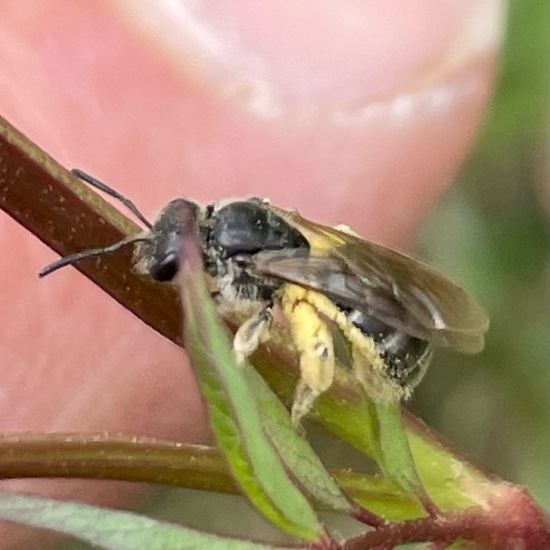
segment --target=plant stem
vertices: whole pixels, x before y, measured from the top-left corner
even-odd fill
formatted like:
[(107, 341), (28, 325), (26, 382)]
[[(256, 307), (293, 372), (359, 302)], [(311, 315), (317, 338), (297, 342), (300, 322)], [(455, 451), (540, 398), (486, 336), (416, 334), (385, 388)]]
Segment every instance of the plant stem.
[[(34, 144), (0, 116), (0, 207), (47, 245), (63, 256), (87, 249), (104, 247), (140, 231), (139, 227)], [(79, 262), (75, 267), (147, 324), (171, 340), (181, 344), (181, 316), (175, 291), (169, 285), (162, 285), (137, 275), (131, 268), (131, 251), (123, 250), (116, 254), (102, 257), (100, 262), (95, 260)]]
[(212, 447), (164, 441), (152, 438), (123, 435), (58, 433), (60, 434), (21, 434), (0, 436), (0, 478), (89, 478), (147, 482), (237, 494), (237, 487), (227, 468), (220, 451)]

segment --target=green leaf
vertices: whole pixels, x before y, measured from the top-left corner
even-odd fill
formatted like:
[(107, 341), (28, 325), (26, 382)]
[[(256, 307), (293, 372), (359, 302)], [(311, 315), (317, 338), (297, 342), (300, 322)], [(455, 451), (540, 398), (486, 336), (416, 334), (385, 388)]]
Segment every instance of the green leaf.
[(308, 541), (319, 541), (327, 536), (310, 503), (289, 477), (280, 459), (263, 429), (254, 390), (249, 383), (246, 371), (250, 366), (240, 367), (236, 364), (225, 330), (221, 325), (206, 285), (198, 252), (192, 240), (183, 238), (182, 249), (183, 262), (179, 277), (184, 315), (186, 347), (190, 356), (209, 410), (211, 424), (218, 444), (225, 456), (230, 469), (245, 493), (259, 510), (272, 522), (292, 535)]
[(267, 435), (278, 452), (287, 469), (302, 486), (316, 501), (332, 510), (347, 513), (351, 512), (351, 504), (341, 491), (333, 477), (327, 470), (306, 439), (298, 434), (295, 427), (292, 423), (288, 412), (263, 379), (254, 369), (247, 369), (246, 373), (250, 385), (253, 389), (258, 403), (263, 427)]
[(426, 426), (417, 422), (413, 422), (413, 418), (409, 416), (407, 424), (410, 424), (407, 431), (409, 442), (419, 476), (424, 487), (434, 501), (444, 510), (469, 507), (478, 503), (475, 496), (476, 491), (482, 491), (491, 484), (495, 482), (495, 476), (486, 474), (467, 461), (458, 453), (454, 455), (444, 443), (436, 439), (435, 434)]
[(379, 433), (381, 452), (381, 459), (379, 465), (383, 471), (387, 475), (409, 494), (419, 496), (424, 495), (424, 490), (420, 481), (411, 452), (407, 435), (401, 417), (401, 408), (399, 402), (389, 404), (375, 404), (379, 426)]
[(207, 548), (215, 550), (283, 550), (277, 547), (215, 536), (129, 512), (97, 507), (85, 504), (60, 501), (39, 497), (4, 493), (0, 493), (0, 519), (21, 523), (28, 526), (49, 529), (68, 535), (109, 550), (141, 550), (145, 548), (149, 550), (189, 550), (197, 548)]
[[(407, 488), (396, 489), (396, 495), (379, 498), (357, 498), (358, 487), (350, 493), (348, 486), (344, 485), (345, 492), (353, 497), (366, 508), (388, 519), (400, 520), (423, 516), (425, 512), (419, 502), (419, 497), (425, 493), (444, 510), (473, 506), (477, 502), (468, 495), (472, 487), (485, 485), (492, 479), (456, 451), (436, 433), (402, 407), (401, 412), (408, 443), (404, 440), (400, 418), (397, 410), (391, 411), (392, 415), (379, 411), (375, 405), (364, 393), (355, 379), (343, 369), (338, 369), (336, 379), (329, 391), (319, 397), (309, 416), (329, 431), (377, 463), (388, 477), (388, 483), (392, 484), (391, 477), (401, 478), (401, 485)], [(286, 404), (291, 405), (293, 384), (290, 380), (293, 368), (286, 335), (275, 327), (269, 347), (260, 348), (254, 357), (254, 364), (262, 376)], [(398, 464), (404, 461), (408, 475), (402, 475), (398, 466), (392, 466), (394, 454)], [(410, 458), (411, 451), (417, 475), (412, 474)], [(422, 487), (420, 496), (415, 492), (414, 487)], [(383, 439), (385, 447), (384, 457), (381, 447)], [(403, 506), (397, 505), (397, 501), (403, 501)], [(366, 484), (365, 495), (370, 492)], [(392, 437), (397, 437), (397, 442), (392, 442)]]
[(347, 470), (333, 472), (339, 484), (353, 500), (369, 511), (391, 521), (400, 521), (406, 519), (413, 519), (425, 515), (425, 510), (416, 497), (405, 492), (394, 482), (385, 476), (361, 474)]

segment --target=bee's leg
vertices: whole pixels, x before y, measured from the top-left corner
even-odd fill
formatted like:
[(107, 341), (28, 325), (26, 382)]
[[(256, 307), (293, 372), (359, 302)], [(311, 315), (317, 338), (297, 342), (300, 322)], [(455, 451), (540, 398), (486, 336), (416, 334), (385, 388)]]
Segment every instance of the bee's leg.
[(316, 292), (303, 290), (306, 294), (305, 299), (322, 315), (336, 324), (351, 345), (352, 355), (352, 366), (354, 375), (365, 391), (374, 401), (385, 403), (392, 402), (408, 396), (407, 389), (401, 386), (387, 374), (387, 366), (379, 347), (373, 339), (359, 330), (348, 318), (344, 312), (340, 311), (328, 297)]
[(234, 336), (233, 347), (235, 358), (238, 364), (242, 364), (246, 358), (252, 354), (257, 349), (261, 342), (265, 341), (269, 334), (269, 330), (273, 318), (271, 305), (263, 308), (257, 313), (251, 317), (241, 325)]
[(299, 426), (303, 417), (307, 415), (312, 408), (317, 398), (322, 392), (315, 390), (308, 385), (301, 377), (296, 386), (294, 400), (291, 411), (291, 419), (294, 426)]
[(295, 285), (286, 285), (282, 297), (281, 303), (282, 309), (288, 321), (293, 342), (300, 359), (300, 379), (296, 388), (296, 393), (291, 413), (293, 423), (297, 425), (301, 419), (311, 408), (316, 398), (330, 387), (334, 376), (335, 363), (332, 336), (328, 327), (314, 306), (307, 301), (308, 292), (302, 288)]

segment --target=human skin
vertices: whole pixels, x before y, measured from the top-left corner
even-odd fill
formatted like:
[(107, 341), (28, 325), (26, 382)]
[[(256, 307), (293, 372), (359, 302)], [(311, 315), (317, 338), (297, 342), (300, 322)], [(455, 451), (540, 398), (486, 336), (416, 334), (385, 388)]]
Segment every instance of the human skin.
[[(179, 194), (205, 202), (222, 197), (268, 196), (276, 205), (299, 208), (307, 217), (330, 224), (345, 222), (366, 238), (407, 249), (417, 228), (457, 170), (476, 134), (490, 90), (502, 23), (503, 5), (496, 1), (431, 2), (426, 0), (396, 2), (284, 3), (211, 2), (198, 11), (167, 12), (169, 3), (38, 1), (28, 3), (0, 2), (0, 113), (65, 166), (83, 168), (132, 198), (148, 215)], [(120, 307), (70, 267), (40, 281), (36, 273), (56, 256), (7, 216), (0, 216), (0, 243), (6, 259), (0, 275), (0, 314), (5, 316), (0, 333), (0, 431), (5, 432), (119, 432), (198, 442), (210, 442), (207, 423), (189, 364), (179, 350)], [(111, 505), (124, 503), (133, 492), (105, 482), (9, 482), (6, 487)], [(21, 531), (8, 530), (2, 548), (22, 546)]]

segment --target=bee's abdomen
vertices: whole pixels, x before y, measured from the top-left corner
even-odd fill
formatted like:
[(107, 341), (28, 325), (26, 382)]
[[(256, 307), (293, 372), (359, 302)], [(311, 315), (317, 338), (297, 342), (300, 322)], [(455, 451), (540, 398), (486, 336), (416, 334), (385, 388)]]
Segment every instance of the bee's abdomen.
[(398, 383), (411, 389), (417, 385), (424, 375), (431, 357), (431, 346), (429, 342), (403, 333), (358, 310), (351, 310), (348, 314), (349, 321), (365, 334), (375, 341), (388, 368), (387, 374)]

